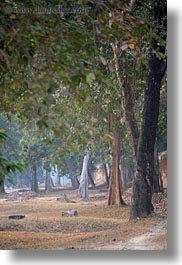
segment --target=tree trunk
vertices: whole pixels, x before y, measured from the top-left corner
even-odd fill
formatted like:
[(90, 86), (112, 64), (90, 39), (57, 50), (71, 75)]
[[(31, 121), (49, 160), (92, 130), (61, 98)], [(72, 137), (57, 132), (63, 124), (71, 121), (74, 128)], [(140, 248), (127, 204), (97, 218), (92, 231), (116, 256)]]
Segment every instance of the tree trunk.
[(107, 206), (115, 205), (116, 206), (120, 207), (125, 204), (122, 198), (121, 181), (121, 176), (119, 167), (120, 159), (120, 132), (118, 128), (116, 128), (116, 126), (114, 116), (112, 113), (110, 116), (110, 125), (112, 128), (113, 132), (112, 151), (112, 162), (110, 179), (108, 195)]
[(26, 187), (31, 188), (32, 184), (32, 170), (30, 169), (28, 170), (24, 173), (26, 175), (23, 175), (23, 177)]
[(109, 187), (109, 181), (110, 177), (109, 173), (111, 172), (107, 172), (110, 171), (110, 167), (109, 170), (107, 168), (105, 161), (105, 156), (103, 152), (102, 154), (103, 168), (104, 169), (106, 181), (107, 187)]
[(103, 163), (103, 167), (105, 174), (107, 187), (109, 187), (109, 178), (110, 180), (107, 168), (106, 163)]
[(4, 184), (4, 180), (2, 180), (0, 186), (0, 194), (5, 194), (6, 193), (5, 190)]
[(162, 151), (164, 152), (160, 153), (159, 157), (160, 169), (160, 178), (162, 190), (163, 193), (164, 191), (164, 187), (166, 190), (167, 186), (167, 151)]
[(52, 183), (50, 173), (47, 169), (46, 171), (46, 175), (45, 184), (45, 191), (46, 193), (50, 193), (52, 190)]
[(71, 176), (70, 179), (71, 177), (71, 181), (73, 190), (80, 188), (79, 187), (79, 182), (77, 176)]
[(88, 150), (87, 153), (84, 157), (82, 169), (80, 180), (79, 193), (79, 194), (83, 201), (84, 200), (88, 200), (88, 164), (89, 158), (90, 156)]
[(19, 175), (17, 175), (17, 188), (20, 189), (23, 187), (22, 181), (22, 177)]
[[(123, 55), (122, 56), (118, 56), (115, 51), (119, 50), (117, 42), (116, 43), (116, 44), (112, 46), (114, 55), (116, 74), (121, 94), (122, 114), (124, 118), (125, 123), (130, 139), (132, 148), (133, 158), (134, 167), (136, 168), (137, 160), (137, 149), (139, 134), (137, 122), (135, 117), (134, 106), (134, 100), (132, 94), (131, 86), (127, 84), (128, 72), (128, 62), (124, 52), (119, 52)], [(120, 73), (121, 68), (125, 72), (122, 77)]]
[(121, 177), (122, 185), (125, 190), (126, 187), (126, 181), (124, 169), (122, 165), (120, 164), (119, 168), (120, 170)]
[(70, 159), (66, 159), (65, 161), (68, 169), (70, 180), (71, 178), (71, 182), (73, 190), (78, 189), (79, 187), (79, 182), (77, 177), (74, 172), (72, 162), (72, 158)]
[(56, 177), (55, 185), (57, 186), (61, 186), (61, 179), (60, 181), (61, 177), (60, 179), (59, 169), (58, 165), (55, 165)]
[(33, 165), (32, 168), (32, 177), (31, 190), (35, 192), (38, 192), (38, 183), (37, 174), (37, 170), (36, 165)]
[(154, 171), (153, 184), (152, 191), (156, 193), (161, 192), (162, 190), (163, 185), (162, 185), (160, 177), (160, 173), (159, 160), (157, 149), (157, 145), (155, 141), (154, 154)]
[(95, 186), (94, 180), (91, 173), (89, 169), (89, 166), (88, 169), (88, 177), (89, 185), (90, 183), (92, 187), (96, 187)]
[[(153, 179), (154, 173), (154, 150), (156, 135), (158, 116), (159, 112), (160, 98), (160, 94), (161, 82), (165, 72), (166, 68), (166, 59), (159, 59), (153, 51), (157, 49), (163, 54), (165, 54), (165, 47), (159, 45), (157, 40), (151, 39), (151, 51), (149, 57), (149, 69), (147, 81), (147, 89), (145, 90), (144, 105), (143, 117), (140, 136), (138, 145), (137, 162), (137, 168), (134, 179), (131, 212), (131, 218), (144, 217), (152, 213), (153, 209), (152, 202), (152, 188), (154, 183)], [(159, 37), (162, 30), (166, 30), (167, 14), (167, 6), (165, 1), (156, 1), (156, 4), (154, 8), (154, 21), (156, 21), (158, 26), (158, 31), (157, 33)], [(164, 41), (166, 37), (163, 35)]]

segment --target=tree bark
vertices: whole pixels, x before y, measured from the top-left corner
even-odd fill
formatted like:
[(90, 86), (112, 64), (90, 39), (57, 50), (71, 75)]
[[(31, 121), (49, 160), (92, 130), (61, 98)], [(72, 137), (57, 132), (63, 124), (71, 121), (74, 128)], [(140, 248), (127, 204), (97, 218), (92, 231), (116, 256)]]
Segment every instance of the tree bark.
[[(139, 139), (137, 157), (137, 168), (134, 179), (131, 212), (130, 218), (144, 217), (152, 213), (153, 209), (152, 202), (152, 188), (154, 183), (153, 179), (154, 173), (154, 150), (156, 135), (158, 116), (159, 112), (160, 98), (160, 94), (161, 82), (164, 75), (165, 71), (166, 60), (158, 58), (154, 50), (159, 49), (162, 54), (165, 54), (165, 47), (159, 45), (157, 40), (152, 39), (150, 44), (151, 50), (149, 57), (149, 69), (147, 81), (147, 87), (145, 91), (144, 102), (144, 106), (143, 117), (140, 136)], [(167, 5), (165, 6), (166, 2), (161, 0), (156, 2), (154, 9), (154, 21), (156, 21), (158, 26), (158, 31), (157, 33), (161, 38), (160, 33), (162, 30), (166, 31), (166, 27)], [(166, 34), (164, 38), (165, 41)]]
[(119, 168), (120, 168), (121, 179), (123, 188), (125, 189), (126, 187), (126, 180), (123, 166), (120, 164)]
[(61, 179), (60, 181), (61, 177), (60, 179), (59, 169), (58, 165), (55, 165), (56, 177), (56, 181), (55, 182), (56, 186), (61, 186)]
[(110, 180), (109, 176), (106, 164), (107, 163), (103, 163), (103, 166), (105, 174), (107, 187), (109, 187), (109, 178)]
[(4, 184), (4, 180), (2, 180), (0, 186), (0, 194), (5, 194), (6, 193), (5, 190)]
[(126, 84), (123, 84), (123, 89), (121, 89), (122, 95), (122, 106), (125, 123), (130, 139), (132, 148), (133, 158), (134, 167), (136, 167), (137, 162), (137, 150), (139, 135), (138, 127), (134, 112), (134, 108), (133, 97), (131, 90), (131, 87)]
[(105, 156), (103, 152), (102, 155), (103, 167), (105, 174), (105, 175), (107, 187), (109, 187), (109, 178), (110, 180), (109, 172), (107, 172), (111, 169), (108, 170), (105, 162)]
[(22, 181), (22, 177), (19, 175), (17, 175), (17, 188), (20, 189), (23, 187)]
[(52, 190), (52, 183), (50, 173), (47, 169), (46, 171), (46, 175), (45, 184), (45, 191), (46, 193), (50, 193)]
[(72, 157), (71, 159), (67, 159), (65, 160), (69, 174), (69, 178), (70, 177), (73, 190), (78, 189), (79, 187), (79, 182), (77, 176), (75, 175), (72, 163)]
[(89, 185), (90, 183), (92, 187), (95, 187), (95, 183), (91, 173), (89, 169), (89, 166), (88, 168), (88, 177)]
[(80, 188), (79, 187), (79, 182), (77, 176), (71, 176), (70, 179), (71, 177), (71, 181), (73, 190)]
[(162, 185), (160, 177), (160, 173), (159, 160), (157, 149), (157, 145), (155, 140), (154, 155), (154, 169), (153, 184), (152, 191), (156, 193), (161, 192), (162, 190), (163, 185)]
[(89, 158), (90, 156), (88, 150), (87, 153), (84, 157), (82, 169), (80, 180), (79, 193), (80, 196), (82, 200), (88, 200), (88, 164)]
[(32, 177), (31, 190), (35, 192), (38, 192), (38, 184), (37, 173), (37, 169), (36, 165), (33, 165), (32, 168)]
[[(119, 57), (116, 52), (116, 50), (119, 50), (117, 42), (116, 43), (116, 44), (112, 46), (114, 55), (116, 74), (117, 78), (120, 89), (121, 95), (122, 115), (123, 115), (125, 123), (130, 139), (132, 147), (133, 159), (134, 166), (136, 169), (137, 159), (137, 150), (139, 134), (137, 122), (135, 117), (134, 106), (134, 101), (131, 89), (131, 86), (127, 84), (128, 74), (128, 63), (124, 53), (120, 53), (123, 55)], [(120, 69), (123, 69), (124, 72), (125, 70), (124, 77), (121, 77), (120, 70)]]
[(111, 125), (113, 131), (112, 136), (113, 134), (112, 149), (112, 160), (111, 173), (110, 178), (108, 195), (107, 206), (115, 205), (116, 206), (120, 207), (125, 204), (122, 198), (121, 176), (119, 167), (120, 159), (120, 132), (118, 127), (116, 127), (114, 116), (112, 113), (110, 116), (110, 127)]

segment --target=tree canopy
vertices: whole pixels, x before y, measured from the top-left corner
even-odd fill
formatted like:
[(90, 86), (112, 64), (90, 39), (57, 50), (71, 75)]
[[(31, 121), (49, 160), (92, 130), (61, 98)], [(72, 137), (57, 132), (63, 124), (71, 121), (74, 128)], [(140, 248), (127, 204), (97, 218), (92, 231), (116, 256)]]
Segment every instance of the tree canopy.
[[(0, 20), (1, 24), (0, 29), (0, 109), (3, 119), (15, 120), (13, 126), (10, 130), (6, 128), (6, 124), (0, 126), (0, 133), (1, 141), (8, 136), (15, 141), (15, 148), (20, 157), (10, 157), (14, 164), (8, 164), (1, 142), (1, 180), (7, 174), (6, 170), (21, 169), (20, 161), (31, 167), (35, 163), (45, 167), (46, 163), (51, 164), (60, 164), (66, 173), (65, 159), (75, 158), (76, 171), (81, 168), (80, 162), (83, 158), (86, 150), (91, 149), (91, 155), (98, 160), (103, 158), (111, 163), (111, 147), (114, 136), (113, 132), (117, 126), (120, 133), (120, 153), (123, 163), (127, 166), (134, 166), (133, 158), (137, 155), (139, 133), (142, 128), (145, 105), (147, 80), (151, 67), (149, 58), (152, 54), (161, 63), (166, 61), (166, 22), (165, 3), (161, 9), (161, 1), (130, 1), (126, 0), (122, 1), (115, 0), (105, 1), (83, 0), (73, 1), (42, 1), (11, 1), (7, 0), (1, 2)], [(158, 151), (166, 150), (166, 79), (162, 78), (160, 111), (158, 120), (157, 139)], [(116, 119), (110, 128), (109, 119), (110, 114), (115, 115)], [(162, 16), (162, 23), (157, 19)], [(160, 14), (155, 10), (159, 7)], [(161, 71), (165, 71), (165, 66)]]

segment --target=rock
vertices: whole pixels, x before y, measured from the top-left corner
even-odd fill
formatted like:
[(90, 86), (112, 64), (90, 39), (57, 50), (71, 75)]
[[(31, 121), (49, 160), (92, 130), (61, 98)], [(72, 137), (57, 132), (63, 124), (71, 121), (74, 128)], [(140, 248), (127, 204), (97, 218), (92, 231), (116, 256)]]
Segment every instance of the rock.
[(77, 216), (78, 214), (77, 210), (72, 209), (67, 211), (62, 211), (62, 216), (67, 216), (65, 217), (73, 216)]
[(15, 215), (11, 215), (7, 218), (12, 219), (16, 219), (17, 220), (25, 218), (25, 215), (17, 214)]

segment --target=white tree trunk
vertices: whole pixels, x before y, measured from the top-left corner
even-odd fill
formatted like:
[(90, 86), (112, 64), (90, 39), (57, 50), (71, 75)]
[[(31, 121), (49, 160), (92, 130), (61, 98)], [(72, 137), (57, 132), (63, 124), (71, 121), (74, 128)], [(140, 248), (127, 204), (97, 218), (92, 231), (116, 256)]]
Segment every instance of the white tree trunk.
[(59, 169), (58, 165), (55, 165), (56, 177), (56, 186), (61, 186), (61, 181), (60, 178), (61, 180), (59, 173)]
[(88, 200), (88, 164), (89, 158), (90, 156), (88, 151), (87, 153), (84, 157), (82, 170), (80, 179), (79, 194), (83, 201), (84, 200)]

